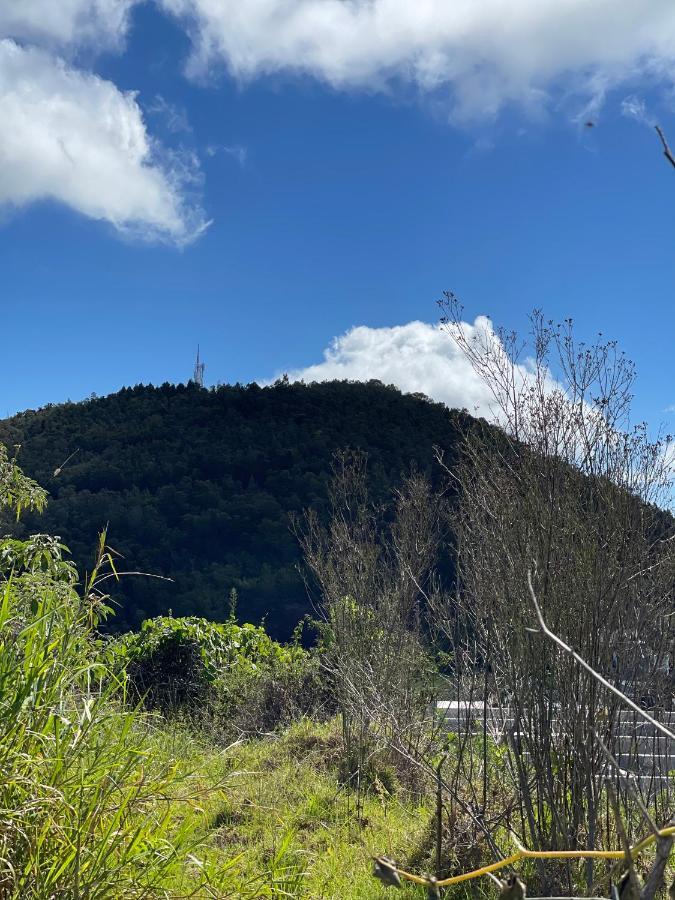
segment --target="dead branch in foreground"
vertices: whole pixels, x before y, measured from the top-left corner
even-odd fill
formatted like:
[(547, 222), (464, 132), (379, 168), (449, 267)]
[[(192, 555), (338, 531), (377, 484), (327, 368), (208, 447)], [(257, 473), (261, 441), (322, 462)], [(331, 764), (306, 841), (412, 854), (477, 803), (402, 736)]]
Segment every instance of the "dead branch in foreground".
[(675, 160), (666, 140), (663, 132), (659, 125), (655, 125), (655, 129), (662, 143), (663, 147), (663, 151), (664, 155), (669, 162), (675, 167)]
[[(641, 800), (639, 806), (650, 831), (649, 835), (634, 845), (630, 845), (619, 810), (616, 794), (612, 785), (607, 783), (608, 799), (613, 810), (617, 829), (623, 848), (619, 850), (590, 850), (534, 851), (526, 849), (513, 836), (518, 848), (516, 852), (501, 860), (474, 870), (440, 880), (428, 875), (416, 875), (399, 868), (393, 860), (387, 857), (374, 857), (373, 875), (385, 885), (401, 887), (404, 880), (426, 887), (429, 897), (440, 897), (439, 889), (483, 876), (490, 877), (500, 887), (500, 900), (526, 900), (526, 886), (514, 873), (504, 882), (493, 874), (497, 871), (509, 867), (524, 859), (546, 859), (559, 860), (582, 859), (606, 859), (624, 863), (624, 871), (617, 890), (613, 885), (612, 894), (630, 900), (652, 900), (663, 885), (665, 870), (672, 851), (675, 832), (675, 822), (672, 818), (664, 828), (658, 829)], [(637, 713), (669, 737), (675, 738), (672, 732), (655, 719), (609, 682), (547, 626), (537, 600), (532, 583), (531, 574), (528, 570), (528, 587), (542, 633), (568, 654), (605, 688), (611, 691)], [(656, 855), (644, 885), (640, 885), (633, 861), (652, 844), (656, 843)], [(615, 758), (596, 734), (604, 754), (611, 767), (621, 776), (622, 772)]]
[(664, 725), (653, 717), (642, 707), (637, 704), (624, 693), (608, 681), (568, 645), (552, 631), (547, 626), (544, 619), (535, 594), (529, 569), (527, 575), (530, 595), (538, 618), (541, 631), (562, 650), (569, 655), (591, 675), (597, 682), (610, 691), (635, 712), (668, 738), (675, 740), (675, 734)]

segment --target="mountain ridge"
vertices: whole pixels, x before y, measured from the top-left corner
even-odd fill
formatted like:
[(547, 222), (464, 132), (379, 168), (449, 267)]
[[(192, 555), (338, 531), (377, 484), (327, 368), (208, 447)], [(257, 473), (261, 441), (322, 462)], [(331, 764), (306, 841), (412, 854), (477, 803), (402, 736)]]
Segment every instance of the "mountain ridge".
[(82, 571), (91, 566), (97, 533), (107, 524), (109, 544), (123, 555), (120, 570), (142, 571), (174, 579), (172, 583), (126, 576), (110, 591), (119, 608), (113, 628), (136, 627), (144, 618), (169, 612), (224, 620), (228, 615), (230, 589), (237, 588), (241, 617), (254, 622), (264, 617), (272, 634), (284, 639), (311, 606), (300, 570), (301, 552), (289, 526), (289, 515), (311, 506), (325, 516), (332, 454), (345, 447), (367, 452), (373, 498), (384, 503), (412, 466), (440, 484), (441, 474), (433, 456), (436, 445), (454, 460), (460, 435), (477, 422), (465, 411), (452, 410), (421, 395), (407, 394), (378, 382), (289, 383), (283, 379), (265, 388), (255, 384), (199, 388), (195, 383), (125, 388), (109, 396), (33, 409), (0, 421), (0, 441), (11, 447), (20, 443), (19, 462), (26, 473), (37, 480), (51, 493), (48, 508), (41, 517), (29, 516), (14, 533), (43, 532), (59, 534)]

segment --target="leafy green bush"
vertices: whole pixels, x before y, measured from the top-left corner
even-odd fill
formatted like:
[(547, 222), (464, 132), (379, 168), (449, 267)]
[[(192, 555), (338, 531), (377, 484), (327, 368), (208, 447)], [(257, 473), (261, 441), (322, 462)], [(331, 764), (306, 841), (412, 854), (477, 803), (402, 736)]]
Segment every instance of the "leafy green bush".
[(336, 709), (333, 697), (322, 672), (319, 655), (315, 652), (306, 652), (296, 658), (288, 665), (275, 665), (266, 667), (258, 672), (255, 677), (241, 680), (237, 683), (230, 682), (229, 687), (220, 698), (229, 719), (230, 731), (252, 735), (275, 731), (308, 716), (320, 722), (335, 714)]
[[(297, 644), (283, 646), (271, 639), (262, 627), (230, 621), (220, 624), (199, 618), (158, 617), (144, 622), (139, 632), (125, 635), (115, 642), (114, 649), (118, 667), (124, 671), (137, 697), (143, 698), (147, 706), (167, 712), (188, 711), (198, 703), (201, 715), (205, 707), (222, 718), (230, 718), (245, 705), (251, 710), (260, 706), (266, 709), (266, 726), (274, 719), (283, 718), (280, 711), (274, 712), (293, 685), (309, 675), (309, 655)], [(266, 698), (262, 705), (255, 699)]]

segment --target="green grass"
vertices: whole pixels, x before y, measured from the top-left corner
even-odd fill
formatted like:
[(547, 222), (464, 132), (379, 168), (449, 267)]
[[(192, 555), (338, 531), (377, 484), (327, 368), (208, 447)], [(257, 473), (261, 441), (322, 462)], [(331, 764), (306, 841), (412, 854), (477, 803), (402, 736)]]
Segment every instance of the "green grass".
[[(256, 896), (323, 898), (383, 898), (386, 890), (371, 875), (371, 856), (384, 853), (402, 860), (422, 839), (432, 811), (429, 807), (407, 804), (385, 795), (370, 794), (365, 798), (359, 820), (355, 814), (355, 801), (337, 781), (339, 738), (335, 724), (319, 725), (307, 721), (296, 723), (277, 738), (267, 738), (237, 745), (219, 757), (201, 759), (203, 777), (217, 781), (227, 780), (227, 788), (218, 800), (209, 802), (204, 809), (204, 856), (211, 864), (224, 859), (235, 860), (232, 868), (244, 890), (255, 886)], [(411, 892), (411, 896), (420, 896), (419, 890)]]
[(105, 666), (91, 638), (88, 609), (70, 587), (32, 579), (24, 584), (7, 581), (0, 598), (0, 897), (4, 900), (101, 900), (108, 898), (252, 898), (257, 897), (382, 898), (384, 889), (370, 874), (370, 855), (383, 853), (400, 858), (420, 841), (428, 825), (430, 810), (401, 802), (381, 789), (365, 796), (357, 818), (354, 797), (339, 783), (340, 735), (335, 724), (296, 723), (283, 734), (218, 748), (209, 734), (124, 704), (124, 685)]

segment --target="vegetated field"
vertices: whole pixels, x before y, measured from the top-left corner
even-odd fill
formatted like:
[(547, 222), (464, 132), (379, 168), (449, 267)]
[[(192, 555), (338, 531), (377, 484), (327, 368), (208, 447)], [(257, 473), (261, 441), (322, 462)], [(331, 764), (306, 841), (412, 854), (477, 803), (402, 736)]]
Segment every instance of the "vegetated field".
[[(23, 541), (4, 537), (0, 557), (0, 806), (4, 810), (0, 835), (0, 895), (8, 900), (215, 897), (381, 897), (385, 888), (370, 875), (371, 856), (384, 853), (416, 867), (429, 867), (433, 840), (433, 793), (425, 781), (375, 743), (357, 763), (345, 748), (343, 729), (334, 716), (315, 652), (275, 644), (260, 627), (237, 624), (233, 614), (226, 624), (166, 618), (147, 623), (142, 632), (113, 640), (101, 638), (97, 626), (109, 612), (100, 588), (113, 562), (101, 538), (98, 565), (83, 585), (57, 540), (40, 535)], [(0, 502), (19, 512), (27, 506), (39, 509), (46, 499), (38, 485), (26, 478), (2, 450), (0, 454)], [(322, 721), (312, 721), (301, 709), (312, 704)]]
[[(618, 881), (628, 897), (652, 900), (672, 873), (669, 862), (675, 831), (671, 779), (621, 778), (615, 759), (627, 750), (623, 708), (634, 701), (609, 691), (599, 672), (611, 672), (630, 694), (668, 708), (672, 702), (674, 519), (657, 503), (669, 485), (662, 442), (651, 443), (643, 428), (618, 441), (614, 424), (629, 402), (632, 369), (605, 344), (577, 352), (568, 325), (556, 329), (534, 318), (539, 388), (515, 395), (511, 434), (481, 427), (467, 436), (457, 470), (449, 472), (458, 490), (453, 511), (425, 473), (415, 470), (398, 482), (386, 510), (371, 493), (365, 456), (347, 450), (333, 456), (326, 510), (307, 510), (297, 535), (322, 603), (316, 645), (307, 651), (297, 630), (290, 644), (276, 643), (262, 626), (238, 623), (237, 591), (220, 600), (221, 619), (163, 616), (144, 621), (140, 631), (105, 637), (102, 626), (111, 612), (106, 585), (117, 583), (116, 558), (101, 535), (94, 571), (82, 578), (57, 537), (17, 533), (0, 541), (0, 900), (262, 897), (378, 897), (402, 876), (405, 894), (439, 897), (434, 875), (445, 881), (507, 857), (534, 896), (607, 896)], [(469, 698), (509, 707), (509, 727), (493, 738), (479, 722), (454, 735), (430, 709), (444, 679), (468, 686)], [(0, 444), (0, 506), (14, 515), (43, 510), (46, 491), (22, 473)], [(562, 352), (572, 382), (567, 391), (546, 390), (549, 347)], [(454, 536), (459, 578), (451, 594), (437, 575)], [(645, 736), (675, 739), (667, 724), (651, 718), (630, 751), (639, 761)], [(452, 883), (445, 896), (492, 893), (492, 881)], [(587, 413), (592, 384), (600, 379), (602, 414)], [(502, 900), (524, 900), (520, 881), (501, 884)], [(467, 353), (485, 352), (500, 376), (503, 355), (471, 345)], [(371, 855), (377, 855), (377, 882), (369, 873)]]
[[(332, 721), (321, 726), (302, 720), (275, 734), (225, 743), (233, 700), (248, 709), (247, 696), (268, 698), (288, 677), (301, 691), (311, 679), (311, 660), (299, 646), (282, 648), (257, 627), (228, 622), (220, 627), (200, 620), (160, 620), (139, 634), (113, 642), (101, 638), (96, 628), (109, 611), (98, 587), (112, 563), (102, 537), (97, 568), (83, 585), (57, 540), (41, 535), (22, 541), (5, 537), (0, 544), (0, 757), (0, 896), (5, 900), (214, 897), (377, 897), (380, 888), (368, 873), (369, 851), (402, 852), (420, 838), (429, 817), (422, 798), (415, 805), (395, 790), (384, 769), (367, 790), (361, 786), (357, 810), (352, 786), (340, 777), (341, 737)], [(40, 508), (46, 500), (42, 489), (24, 476), (0, 446), (0, 503), (20, 514), (24, 507)], [(140, 676), (156, 679), (157, 692), (146, 695), (146, 706), (172, 701), (166, 716), (139, 705)]]

